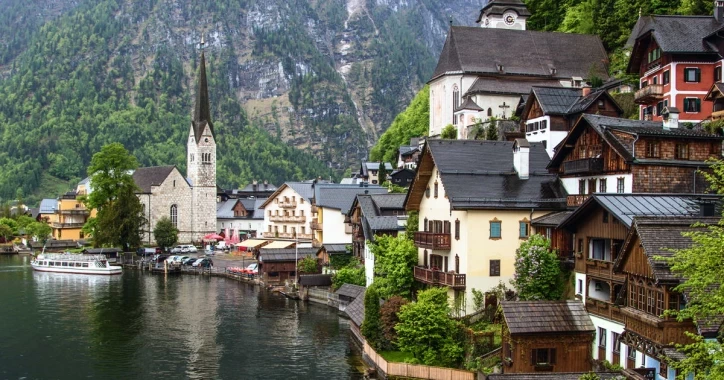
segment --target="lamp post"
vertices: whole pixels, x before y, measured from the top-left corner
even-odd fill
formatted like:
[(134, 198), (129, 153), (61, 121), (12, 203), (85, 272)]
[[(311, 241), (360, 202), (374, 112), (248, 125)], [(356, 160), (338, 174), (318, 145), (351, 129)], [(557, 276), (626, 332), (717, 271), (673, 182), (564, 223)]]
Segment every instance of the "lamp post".
[(295, 281), (294, 283), (296, 288), (298, 281), (298, 237), (295, 233)]

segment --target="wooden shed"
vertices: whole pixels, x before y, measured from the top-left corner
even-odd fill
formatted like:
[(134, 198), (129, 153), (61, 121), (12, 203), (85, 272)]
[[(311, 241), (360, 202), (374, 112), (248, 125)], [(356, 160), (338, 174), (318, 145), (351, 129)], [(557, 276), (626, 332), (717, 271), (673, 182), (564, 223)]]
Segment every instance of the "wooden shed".
[(581, 301), (518, 301), (516, 302), (502, 302), (504, 321), (502, 335), (502, 357), (504, 373), (567, 372), (587, 372), (592, 370), (591, 349), (595, 332), (595, 328)]

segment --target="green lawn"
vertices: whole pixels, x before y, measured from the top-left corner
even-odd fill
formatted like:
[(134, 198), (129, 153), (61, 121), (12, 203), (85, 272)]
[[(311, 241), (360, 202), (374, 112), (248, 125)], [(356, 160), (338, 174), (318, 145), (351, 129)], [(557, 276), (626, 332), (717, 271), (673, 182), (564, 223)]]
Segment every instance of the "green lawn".
[(411, 362), (414, 358), (411, 353), (409, 353), (398, 351), (381, 351), (377, 353), (379, 353), (383, 358), (389, 362), (396, 362), (400, 363)]

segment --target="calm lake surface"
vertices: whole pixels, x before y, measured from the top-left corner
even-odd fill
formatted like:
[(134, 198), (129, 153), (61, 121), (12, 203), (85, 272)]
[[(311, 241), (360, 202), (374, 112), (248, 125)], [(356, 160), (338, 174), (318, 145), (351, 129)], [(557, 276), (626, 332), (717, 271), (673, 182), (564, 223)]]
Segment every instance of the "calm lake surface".
[(326, 306), (293, 301), (251, 285), (221, 278), (186, 275), (167, 276), (127, 270), (120, 276), (98, 276), (33, 272), (27, 256), (0, 256), (0, 379), (184, 379), (360, 379), (363, 368), (359, 352), (352, 341), (348, 320), (339, 317), (336, 311)]

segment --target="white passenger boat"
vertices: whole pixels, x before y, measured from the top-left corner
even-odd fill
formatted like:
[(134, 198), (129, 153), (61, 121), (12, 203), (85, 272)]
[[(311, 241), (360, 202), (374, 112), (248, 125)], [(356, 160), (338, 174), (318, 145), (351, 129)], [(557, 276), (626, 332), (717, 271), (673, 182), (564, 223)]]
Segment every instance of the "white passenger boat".
[(92, 274), (101, 275), (122, 274), (122, 267), (110, 266), (105, 255), (97, 254), (93, 255), (64, 253), (62, 254), (39, 254), (31, 263), (32, 268), (37, 271), (64, 273)]

